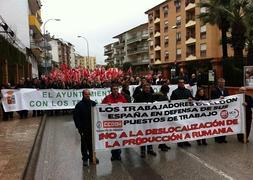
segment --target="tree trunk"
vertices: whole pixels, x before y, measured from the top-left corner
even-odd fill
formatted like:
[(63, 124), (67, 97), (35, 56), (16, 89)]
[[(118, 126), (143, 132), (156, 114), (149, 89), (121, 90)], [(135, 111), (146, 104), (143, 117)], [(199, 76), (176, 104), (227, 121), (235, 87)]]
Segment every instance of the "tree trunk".
[(222, 35), (222, 45), (223, 59), (227, 59), (228, 55), (227, 46), (227, 35), (226, 34), (227, 30), (224, 28), (221, 29)]
[(248, 48), (247, 61), (247, 65), (253, 65), (253, 44), (252, 39), (250, 42), (249, 40)]

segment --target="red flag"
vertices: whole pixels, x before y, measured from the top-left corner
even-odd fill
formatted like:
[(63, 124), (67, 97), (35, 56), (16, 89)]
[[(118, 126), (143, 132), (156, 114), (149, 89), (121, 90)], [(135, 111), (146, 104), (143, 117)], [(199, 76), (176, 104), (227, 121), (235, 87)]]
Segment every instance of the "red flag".
[(130, 66), (127, 72), (128, 74), (132, 74), (132, 70), (131, 66)]

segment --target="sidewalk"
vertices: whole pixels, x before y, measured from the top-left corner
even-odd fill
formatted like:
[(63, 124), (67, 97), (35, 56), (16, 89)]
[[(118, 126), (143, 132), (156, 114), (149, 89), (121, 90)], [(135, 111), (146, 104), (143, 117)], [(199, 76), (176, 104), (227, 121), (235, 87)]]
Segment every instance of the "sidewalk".
[(21, 119), (15, 118), (14, 120), (4, 121), (0, 121), (0, 180), (6, 180), (4, 179), (13, 180), (21, 179), (27, 163), (33, 145), (42, 117), (31, 117), (27, 119)]

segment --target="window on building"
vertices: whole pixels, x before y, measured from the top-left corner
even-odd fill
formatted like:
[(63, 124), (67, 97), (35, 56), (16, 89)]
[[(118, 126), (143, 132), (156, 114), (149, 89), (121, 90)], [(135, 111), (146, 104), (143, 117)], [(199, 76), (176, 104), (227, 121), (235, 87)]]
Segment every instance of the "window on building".
[(187, 46), (187, 50), (186, 55), (187, 57), (191, 55), (194, 56), (196, 55), (195, 50), (196, 52), (196, 48), (195, 44), (191, 44), (193, 45)]
[(182, 54), (181, 49), (182, 48), (177, 48), (176, 51), (176, 60), (180, 60), (181, 58), (181, 52)]
[(165, 61), (169, 61), (169, 53), (170, 52), (166, 51), (165, 52), (164, 58), (165, 56)]
[(200, 56), (202, 57), (206, 57), (207, 49), (207, 45), (204, 43), (200, 45)]
[(177, 44), (181, 43), (181, 32), (177, 32), (176, 35), (176, 42)]
[(176, 26), (179, 27), (181, 26), (181, 16), (177, 16), (176, 19)]
[(163, 9), (164, 17), (167, 17), (168, 15), (168, 5), (164, 6)]
[(181, 0), (174, 0), (174, 4), (176, 8), (176, 12), (179, 12), (181, 7)]
[(201, 26), (200, 31), (200, 38), (202, 39), (206, 39), (206, 25), (202, 25), (204, 26)]
[(165, 21), (164, 24), (164, 33), (168, 33), (168, 29), (169, 29), (168, 25), (168, 21)]
[(165, 36), (164, 42), (164, 46), (166, 49), (169, 45), (169, 37), (167, 36)]

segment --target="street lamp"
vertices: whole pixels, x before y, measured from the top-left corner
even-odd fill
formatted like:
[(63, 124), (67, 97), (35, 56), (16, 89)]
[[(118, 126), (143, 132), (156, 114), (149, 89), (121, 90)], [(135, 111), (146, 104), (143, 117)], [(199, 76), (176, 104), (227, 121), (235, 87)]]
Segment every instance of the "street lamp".
[(62, 21), (59, 19), (52, 19), (54, 18), (46, 20), (43, 26), (43, 31), (44, 41), (44, 45), (45, 55), (44, 59), (45, 65), (45, 73), (47, 73), (47, 58), (46, 55), (47, 57), (47, 53), (46, 42), (47, 42), (46, 35), (46, 31), (45, 33), (46, 28), (45, 28), (47, 23), (50, 21)]
[(87, 47), (87, 55), (89, 61), (89, 44), (87, 39), (83, 36), (78, 35), (77, 37), (80, 38), (84, 39), (86, 41)]

